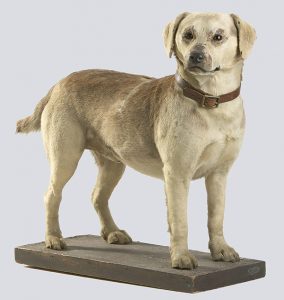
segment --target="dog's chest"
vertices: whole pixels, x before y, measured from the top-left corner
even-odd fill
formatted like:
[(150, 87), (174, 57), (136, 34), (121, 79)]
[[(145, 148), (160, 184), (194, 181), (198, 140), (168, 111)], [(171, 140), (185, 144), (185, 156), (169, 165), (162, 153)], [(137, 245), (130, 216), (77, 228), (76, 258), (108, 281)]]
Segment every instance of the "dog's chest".
[(218, 140), (213, 141), (205, 146), (201, 153), (197, 162), (193, 179), (195, 179), (206, 176), (206, 175), (215, 170), (225, 168), (233, 162), (236, 158), (239, 151), (240, 146), (242, 138), (240, 135), (239, 137), (227, 135)]
[(212, 118), (207, 118), (208, 129), (203, 132), (203, 147), (201, 147), (198, 160), (195, 168), (194, 179), (202, 177), (215, 170), (225, 168), (231, 164), (236, 158), (239, 152), (244, 132), (244, 118), (243, 111), (238, 111), (238, 113), (234, 116), (220, 114), (219, 118), (215, 116)]

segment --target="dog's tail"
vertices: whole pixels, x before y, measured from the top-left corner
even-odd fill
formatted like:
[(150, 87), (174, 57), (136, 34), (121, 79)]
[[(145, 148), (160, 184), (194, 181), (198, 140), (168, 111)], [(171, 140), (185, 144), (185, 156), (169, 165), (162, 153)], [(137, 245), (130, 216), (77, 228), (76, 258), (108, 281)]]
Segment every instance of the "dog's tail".
[(41, 117), (42, 113), (50, 98), (53, 88), (52, 88), (44, 98), (37, 104), (33, 113), (33, 114), (23, 119), (17, 121), (16, 128), (16, 133), (28, 133), (34, 131), (39, 131), (41, 128)]

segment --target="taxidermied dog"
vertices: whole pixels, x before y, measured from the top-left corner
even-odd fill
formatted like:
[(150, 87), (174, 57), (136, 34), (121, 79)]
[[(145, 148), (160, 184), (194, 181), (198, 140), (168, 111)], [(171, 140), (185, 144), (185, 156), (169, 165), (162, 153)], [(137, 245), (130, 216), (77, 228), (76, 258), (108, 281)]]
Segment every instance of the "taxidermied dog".
[(39, 103), (31, 116), (17, 122), (17, 132), (27, 133), (31, 131), (41, 130), (51, 169), (50, 183), (45, 198), (46, 220), (46, 247), (59, 250), (65, 247), (58, 220), (58, 212), (63, 188), (74, 173), (81, 155), (86, 148), (92, 151), (99, 168), (97, 181), (92, 196), (92, 201), (100, 219), (102, 236), (108, 243), (126, 244), (132, 241), (126, 231), (119, 229), (112, 218), (108, 205), (111, 194), (121, 177), (127, 165), (140, 172), (164, 180), (165, 185), (168, 223), (170, 236), (170, 251), (172, 267), (186, 269), (194, 269), (198, 263), (188, 248), (187, 200), (190, 181), (205, 176), (208, 199), (208, 215), (209, 247), (213, 259), (234, 262), (239, 260), (239, 256), (235, 250), (226, 243), (223, 233), (223, 224), (226, 180), (229, 171), (238, 154), (244, 133), (245, 117), (240, 92), (243, 64), (251, 49), (256, 36), (253, 28), (234, 14), (214, 13), (182, 13), (173, 21), (167, 25), (164, 31), (164, 45), (169, 56), (175, 55), (177, 62), (177, 74), (158, 79), (145, 76), (129, 74), (105, 70), (87, 70), (73, 73), (57, 83)]

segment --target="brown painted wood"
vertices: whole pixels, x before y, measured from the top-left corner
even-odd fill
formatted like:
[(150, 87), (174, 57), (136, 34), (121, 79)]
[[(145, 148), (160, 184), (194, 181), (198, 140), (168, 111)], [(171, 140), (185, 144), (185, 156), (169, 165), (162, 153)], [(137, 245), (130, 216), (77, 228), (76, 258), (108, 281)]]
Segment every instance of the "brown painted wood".
[(47, 270), (97, 278), (176, 291), (193, 293), (217, 288), (260, 278), (265, 276), (265, 262), (263, 261), (248, 259), (241, 259), (241, 261), (236, 263), (222, 262), (215, 262), (211, 260), (209, 253), (194, 251), (191, 252), (198, 258), (199, 266), (196, 270), (180, 270), (171, 268), (170, 261), (169, 251), (168, 247), (164, 246), (135, 242), (129, 245), (108, 245), (101, 237), (90, 235), (84, 236), (78, 236), (65, 239), (67, 245), (67, 249), (63, 251), (58, 251), (45, 248), (44, 243), (39, 243), (22, 246), (15, 248), (15, 256), (16, 262), (33, 267)]

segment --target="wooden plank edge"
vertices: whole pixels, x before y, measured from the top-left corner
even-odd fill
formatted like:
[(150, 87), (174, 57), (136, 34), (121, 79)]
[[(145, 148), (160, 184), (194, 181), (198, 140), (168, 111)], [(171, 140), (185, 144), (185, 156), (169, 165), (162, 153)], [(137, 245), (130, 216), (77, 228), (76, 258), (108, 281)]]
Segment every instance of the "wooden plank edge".
[[(17, 263), (40, 269), (76, 275), (127, 283), (131, 284), (181, 292), (192, 293), (196, 293), (249, 281), (265, 277), (266, 271), (265, 261), (256, 260), (248, 265), (241, 265), (229, 270), (220, 270), (210, 273), (203, 274), (196, 276), (187, 276), (146, 269), (120, 264), (111, 263), (66, 256), (57, 255), (52, 253), (46, 252), (35, 251), (23, 248), (25, 246), (15, 248), (15, 259)], [(52, 265), (48, 266), (51, 262), (52, 260)]]
[(41, 269), (89, 277), (133, 284), (155, 288), (190, 293), (194, 292), (193, 287), (193, 281), (190, 277), (181, 275), (140, 268), (131, 266), (120, 265), (112, 263), (65, 256), (59, 256), (52, 253), (35, 252), (31, 250), (25, 249), (19, 247), (15, 249), (15, 260), (17, 263)]
[(242, 265), (238, 266), (233, 269), (218, 271), (202, 275), (196, 277), (193, 283), (193, 289), (192, 289), (194, 293), (199, 292), (210, 290), (222, 287), (230, 286), (236, 284), (242, 283), (261, 278), (265, 277), (266, 273), (266, 266), (265, 261), (256, 260), (252, 263), (247, 265)]

